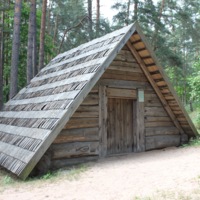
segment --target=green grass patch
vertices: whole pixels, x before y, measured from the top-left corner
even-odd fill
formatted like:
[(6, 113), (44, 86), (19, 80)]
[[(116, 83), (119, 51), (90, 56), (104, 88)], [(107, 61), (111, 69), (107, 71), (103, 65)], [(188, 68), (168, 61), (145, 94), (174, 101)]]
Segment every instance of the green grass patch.
[(0, 192), (4, 191), (6, 189), (13, 187), (17, 188), (25, 186), (30, 186), (34, 185), (38, 187), (43, 185), (47, 183), (49, 184), (64, 180), (75, 181), (73, 180), (78, 180), (84, 172), (86, 172), (88, 168), (88, 166), (84, 164), (75, 166), (71, 167), (67, 167), (56, 171), (51, 171), (39, 177), (29, 178), (25, 181), (23, 181), (13, 176), (9, 173), (5, 171), (2, 169), (0, 169)]

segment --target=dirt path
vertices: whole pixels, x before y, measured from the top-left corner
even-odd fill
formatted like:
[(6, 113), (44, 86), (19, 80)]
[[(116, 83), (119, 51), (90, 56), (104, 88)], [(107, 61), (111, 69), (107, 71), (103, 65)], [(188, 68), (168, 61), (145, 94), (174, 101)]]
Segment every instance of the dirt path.
[[(109, 158), (100, 161), (96, 163), (91, 163), (86, 171), (76, 180), (57, 180), (47, 184), (45, 182), (41, 184), (32, 186), (23, 184), (7, 189), (0, 193), (0, 199), (3, 200), (54, 200), (103, 200), (126, 200), (143, 199), (144, 196), (151, 196), (151, 199), (200, 199), (200, 148), (190, 147), (188, 148), (173, 148), (169, 149), (129, 155)], [(156, 194), (153, 198), (152, 194)]]

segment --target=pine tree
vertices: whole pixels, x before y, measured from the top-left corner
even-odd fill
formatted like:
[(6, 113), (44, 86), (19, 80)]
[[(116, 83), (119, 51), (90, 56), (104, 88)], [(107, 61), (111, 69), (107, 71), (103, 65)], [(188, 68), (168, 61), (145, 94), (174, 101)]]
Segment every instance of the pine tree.
[(20, 38), (20, 28), (21, 16), (22, 0), (16, 0), (15, 3), (15, 8), (14, 25), (13, 37), (12, 52), (11, 66), (10, 83), (10, 98), (14, 97), (17, 93), (18, 89), (18, 72), (19, 56)]

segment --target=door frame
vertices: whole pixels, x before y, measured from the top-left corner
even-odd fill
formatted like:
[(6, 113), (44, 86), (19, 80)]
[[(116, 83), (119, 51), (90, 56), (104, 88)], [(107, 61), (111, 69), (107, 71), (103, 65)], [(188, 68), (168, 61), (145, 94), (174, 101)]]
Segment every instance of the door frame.
[(117, 87), (117, 88), (110, 87), (99, 85), (99, 156), (102, 157), (106, 157), (107, 155), (107, 116), (108, 118), (107, 110), (107, 106), (108, 98), (116, 98), (133, 99), (133, 110), (134, 108), (133, 117), (133, 125), (135, 128), (133, 129), (134, 145), (134, 152), (141, 152), (145, 151), (145, 137), (144, 116), (144, 90), (142, 89), (130, 89), (121, 88)]

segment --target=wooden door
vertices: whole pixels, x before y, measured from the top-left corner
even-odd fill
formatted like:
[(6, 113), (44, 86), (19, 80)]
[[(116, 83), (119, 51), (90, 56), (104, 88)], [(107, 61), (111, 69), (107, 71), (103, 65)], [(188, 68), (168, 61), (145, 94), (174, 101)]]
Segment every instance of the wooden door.
[(108, 99), (108, 113), (107, 111), (108, 116), (107, 141), (107, 155), (116, 154), (126, 153), (133, 152), (133, 143), (134, 145), (133, 136), (133, 99), (110, 98), (108, 98)]

